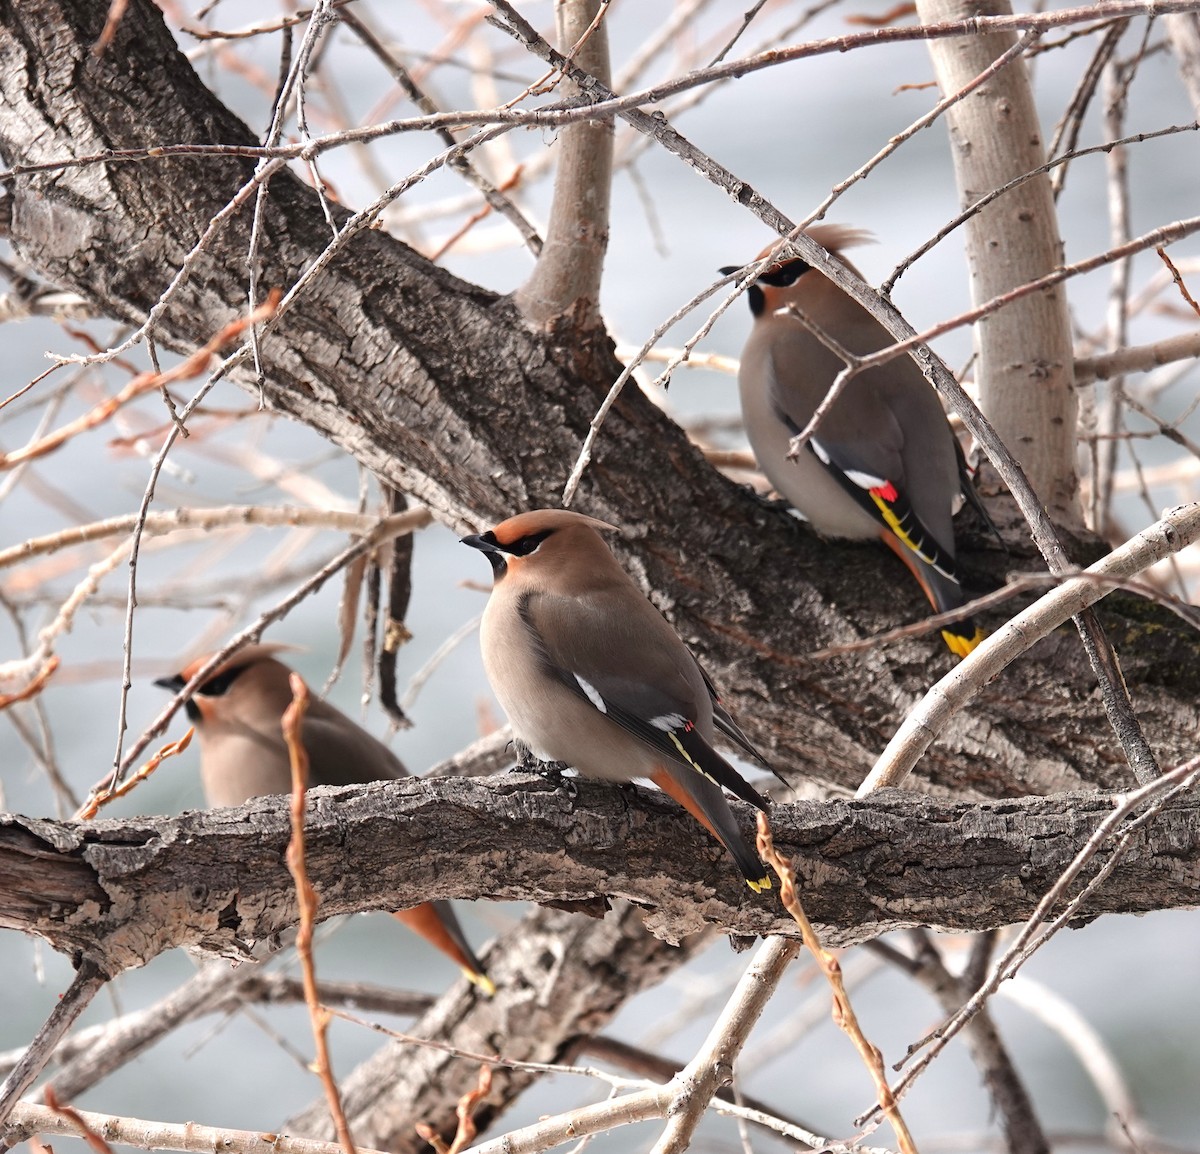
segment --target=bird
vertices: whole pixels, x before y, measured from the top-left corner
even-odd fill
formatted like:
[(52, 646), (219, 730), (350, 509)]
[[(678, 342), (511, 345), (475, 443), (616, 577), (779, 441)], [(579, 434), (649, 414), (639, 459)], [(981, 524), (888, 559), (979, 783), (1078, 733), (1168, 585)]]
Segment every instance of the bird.
[[(291, 762), (282, 731), (282, 716), (294, 697), (288, 681), (292, 670), (275, 656), (285, 645), (257, 644), (242, 648), (212, 671), (184, 706), (197, 731), (200, 750), (200, 775), (208, 807), (237, 807), (251, 798), (292, 792)], [(409, 776), (392, 751), (327, 701), (312, 699), (301, 724), (301, 741), (309, 760), (308, 785), (344, 785)], [(490, 998), (496, 989), (467, 941), (450, 902), (438, 900), (392, 914), (460, 966), (464, 976)], [(155, 685), (178, 693), (210, 657), (196, 658), (176, 675), (157, 679)]]
[[(824, 536), (853, 539), (879, 538), (905, 563), (937, 613), (949, 612), (964, 605), (952, 519), (955, 500), (961, 491), (988, 525), (992, 525), (971, 482), (964, 456), (937, 395), (910, 356), (901, 356), (855, 376), (823, 416), (816, 431), (794, 460), (789, 458), (790, 441), (804, 429), (846, 363), (811, 330), (812, 325), (852, 355), (865, 356), (895, 343), (890, 334), (857, 302), (800, 257), (785, 257), (762, 271), (747, 291), (753, 322), (741, 359), (738, 381), (744, 425), (754, 454), (772, 486)], [(983, 640), (984, 632), (967, 616), (941, 628), (942, 639), (957, 657), (965, 657)], [(808, 235), (839, 258), (846, 247), (867, 241), (869, 234), (839, 224), (809, 228)], [(731, 266), (719, 270), (726, 276), (741, 270)], [(767, 246), (756, 260), (765, 258), (775, 246)]]
[(543, 761), (567, 763), (584, 776), (623, 783), (646, 777), (678, 802), (727, 849), (755, 894), (772, 886), (764, 866), (740, 830), (721, 787), (763, 811), (769, 804), (713, 746), (715, 728), (764, 765), (768, 764), (722, 706), (712, 684), (682, 640), (617, 561), (600, 534), (616, 530), (610, 524), (570, 510), (540, 508), (510, 517), (486, 532), (461, 538), (463, 543), (483, 552), (493, 568), (493, 587), (481, 622), (480, 641), (486, 674), (519, 742)]

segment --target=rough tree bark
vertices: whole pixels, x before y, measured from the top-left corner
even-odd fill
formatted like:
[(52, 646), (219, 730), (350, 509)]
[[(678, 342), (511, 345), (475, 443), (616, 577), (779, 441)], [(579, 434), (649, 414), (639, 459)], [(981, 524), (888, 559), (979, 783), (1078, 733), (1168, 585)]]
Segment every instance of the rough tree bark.
[[(522, 325), (510, 301), (452, 277), (377, 230), (359, 231), (263, 338), (266, 403), (317, 428), (397, 487), (428, 503), (437, 517), (460, 529), (496, 521), (518, 509), (554, 503), (600, 396), (619, 371), (606, 338), (571, 342), (537, 336)], [(803, 654), (922, 614), (916, 593), (904, 604), (877, 597), (893, 561), (872, 548), (819, 541), (786, 514), (764, 510), (708, 466), (670, 419), (631, 389), (610, 414), (583, 486), (579, 507), (628, 527), (622, 557), (707, 665), (750, 733), (782, 769), (854, 787), (944, 655), (931, 640), (814, 664)], [(71, 0), (41, 0), (36, 4), (0, 4), (0, 153), (14, 166), (12, 242), (50, 281), (78, 290), (100, 310), (134, 322), (143, 319), (206, 227), (251, 175), (251, 162), (223, 156), (172, 156), (25, 173), (20, 166), (61, 162), (75, 156), (183, 142), (254, 145), (254, 138), (201, 84), (149, 3), (131, 3), (112, 47), (99, 59), (89, 53), (103, 14)], [(1061, 631), (990, 688), (921, 764), (926, 785), (996, 796), (1124, 785), (1127, 771), (1106, 726), (1075, 637)], [(1187, 756), (1196, 722), (1200, 643), (1171, 617), (1137, 599), (1112, 598), (1104, 613), (1148, 733), (1164, 765)], [(235, 214), (199, 258), (157, 325), (159, 343), (190, 350), (242, 310), (248, 213)], [(261, 284), (287, 286), (325, 250), (328, 234), (314, 194), (285, 172), (270, 183)], [(981, 584), (1032, 555), (1014, 541), (1012, 558), (967, 540), (965, 568)]]
[[(555, 503), (600, 397), (620, 370), (603, 333), (545, 335), (528, 327), (512, 301), (458, 280), (379, 231), (357, 231), (262, 339), (266, 404), (313, 426), (456, 529), (476, 528), (522, 508)], [(786, 515), (764, 510), (707, 466), (678, 428), (633, 389), (613, 409), (580, 493), (579, 507), (629, 527), (621, 556), (709, 667), (734, 711), (783, 772), (854, 787), (944, 655), (935, 639), (816, 664), (804, 654), (923, 614), (918, 598), (884, 604), (876, 593), (894, 562), (873, 549), (820, 542)], [(93, 57), (105, 7), (80, 0), (0, 0), (0, 156), (13, 167), (11, 240), (31, 266), (112, 316), (140, 324), (208, 226), (253, 175), (254, 161), (227, 155), (115, 158), (62, 169), (71, 157), (183, 143), (253, 146), (256, 138), (199, 82), (148, 0), (131, 0), (109, 50)], [(1107, 728), (1074, 635), (1062, 630), (990, 687), (921, 764), (923, 787), (981, 798), (1127, 785), (1127, 768)], [(682, 932), (700, 919), (745, 933), (779, 924), (747, 901), (719, 851), (659, 802), (643, 800), (624, 814), (586, 786), (582, 803), (556, 827), (578, 853), (583, 830), (608, 852), (584, 864), (575, 889), (555, 879), (554, 899), (623, 893), (652, 907), (661, 928)], [(780, 815), (784, 847), (805, 850), (814, 893), (846, 901), (855, 935), (893, 924), (948, 924), (949, 912), (920, 905), (931, 876), (950, 878), (946, 854), (972, 820), (939, 821), (943, 804), (925, 799), (899, 811), (832, 809), (805, 828)], [(85, 852), (87, 833), (42, 825), (16, 830), (13, 843), (64, 869), (50, 895), (91, 894), (70, 924), (53, 928), (55, 944), (129, 960), (169, 944), (156, 924), (116, 926), (131, 889), (186, 849), (180, 827), (167, 825)], [(1198, 721), (1200, 644), (1172, 618), (1134, 598), (1111, 598), (1104, 611), (1142, 717), (1164, 765), (1190, 754)], [(1040, 858), (1048, 845), (1072, 846), (1107, 802), (1078, 795), (1053, 801), (997, 802), (995, 813), (1050, 813), (1059, 837), (1031, 837), (1028, 825), (973, 845), (974, 859), (1007, 861), (994, 886), (974, 880), (973, 928), (1018, 916), (1063, 858)], [(155, 328), (160, 345), (189, 352), (244, 311), (249, 204), (231, 216), (199, 255)], [(261, 285), (287, 288), (326, 251), (328, 230), (313, 191), (282, 171), (273, 177), (266, 203)], [(291, 888), (284, 878), (256, 909), (223, 887), (244, 880), (217, 873), (176, 891), (168, 907), (180, 936), (231, 949), (236, 935), (287, 922)], [(1195, 820), (1172, 811), (1168, 823), (1150, 826), (1138, 851), (1188, 889)], [(982, 585), (1034, 555), (1013, 540), (1013, 558), (967, 539), (967, 573)], [(1147, 907), (1177, 901), (1152, 868), (1115, 892), (1126, 902), (1145, 887)], [(913, 829), (947, 836), (928, 865), (896, 871), (918, 849)], [(188, 832), (234, 838), (239, 817), (186, 818)], [(381, 880), (380, 891), (353, 899), (375, 905), (403, 902), (405, 891), (366, 868), (348, 872)], [(317, 861), (314, 870), (331, 914), (346, 897)], [(15, 891), (30, 907), (4, 924), (47, 912), (34, 888)], [(562, 804), (531, 782), (512, 804)], [(496, 844), (497, 814), (483, 807), (479, 844)], [(474, 875), (479, 892), (500, 893), (503, 870)], [(884, 814), (873, 841), (848, 813)], [(399, 1138), (396, 1119), (366, 1132), (380, 1145)], [(549, 885), (545, 857), (535, 868), (514, 843), (511, 856)], [(254, 868), (278, 872), (278, 846), (254, 858)], [(667, 969), (661, 949), (645, 951), (646, 973)], [(427, 1119), (443, 1126), (458, 1092), (446, 1081), (444, 1114)], [(675, 872), (660, 865), (676, 848), (692, 858)], [(615, 846), (656, 859), (635, 863), (622, 863)], [(875, 894), (845, 865), (883, 885)], [(818, 906), (817, 918), (836, 925), (833, 907)], [(234, 372), (239, 386), (257, 388), (249, 372)], [(435, 892), (467, 893), (456, 879)], [(96, 854), (113, 870), (98, 881)]]
[[(719, 845), (664, 796), (644, 789), (625, 795), (600, 783), (582, 783), (574, 799), (538, 776), (511, 774), (485, 779), (402, 780), (311, 792), (306, 824), (307, 867), (321, 898), (320, 916), (408, 906), (433, 898), (524, 898), (600, 912), (609, 900), (624, 899), (640, 907), (648, 930), (673, 942), (713, 929), (739, 936), (798, 933), (773, 893), (751, 895)], [(165, 949), (188, 945), (233, 957), (297, 923), (295, 896), (283, 858), (290, 831), (286, 798), (263, 798), (236, 809), (83, 825), (7, 816), (0, 819), (0, 926), (37, 933), (58, 949), (112, 974), (144, 964)], [(774, 805), (770, 818), (779, 849), (795, 858), (808, 914), (832, 945), (854, 944), (888, 931), (922, 925), (953, 930), (988, 929), (1024, 919), (1115, 805), (1103, 794), (977, 802), (941, 800), (888, 789), (869, 800)], [(1200, 863), (1200, 799), (1180, 799), (1135, 833), (1122, 865), (1082, 910), (1084, 918), (1103, 912), (1137, 912), (1195, 904)], [(738, 806), (749, 826), (750, 808)]]

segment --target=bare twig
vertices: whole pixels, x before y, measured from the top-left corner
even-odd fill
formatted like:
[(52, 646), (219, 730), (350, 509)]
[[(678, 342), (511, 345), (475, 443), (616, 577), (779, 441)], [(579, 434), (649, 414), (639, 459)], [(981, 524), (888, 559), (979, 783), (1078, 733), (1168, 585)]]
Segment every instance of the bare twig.
[[(1000, 1121), (1008, 1154), (1049, 1154), (1051, 1147), (1039, 1121), (1028, 1091), (1008, 1050), (1002, 1040), (991, 1015), (985, 1006), (965, 1030), (965, 1042), (989, 1092)], [(990, 933), (980, 934), (975, 943), (982, 948), (971, 961), (979, 960), (984, 968), (976, 978), (973, 965), (958, 978), (951, 972), (927, 931), (922, 928), (909, 931), (915, 946), (915, 957), (911, 958), (879, 942), (868, 943), (866, 949), (874, 950), (913, 977), (935, 996), (946, 1014), (954, 1014), (982, 981), (994, 935)]]
[[(185, 508), (148, 514), (143, 525), (143, 535), (158, 535), (187, 530), (239, 529), (249, 525), (306, 527), (369, 535), (376, 545), (426, 526), (432, 522), (432, 515), (421, 506), (386, 518), (331, 509), (313, 509), (290, 506), (247, 505), (206, 508)], [(94, 541), (125, 534), (138, 524), (138, 514), (124, 514), (100, 521), (74, 526), (40, 537), (31, 538), (19, 544), (0, 551), (0, 570), (33, 558)]]
[[(521, 236), (524, 243), (535, 256), (540, 253), (543, 242), (536, 230), (509, 197), (502, 195), (508, 188), (495, 186), (468, 157), (450, 162), (450, 167), (472, 183), (485, 199), (487, 206), (505, 216)], [(426, 115), (436, 115), (438, 110), (430, 98), (413, 79), (409, 71), (400, 64), (373, 32), (355, 13), (351, 6), (339, 14), (340, 21), (352, 30), (385, 67), (408, 97)], [(447, 147), (458, 143), (447, 127), (438, 131)]]
[(801, 948), (800, 942), (772, 936), (762, 943), (704, 1042), (684, 1069), (671, 1080), (665, 1091), (669, 1094), (668, 1123), (653, 1150), (655, 1154), (680, 1154), (688, 1148), (697, 1125), (719, 1089), (733, 1082), (735, 1061), (789, 965)]
[[(908, 1061), (919, 1050), (927, 1046), (927, 1050), (892, 1090), (897, 1097), (905, 1091), (963, 1027), (968, 1023), (1004, 981), (1013, 976), (1024, 962), (1065, 924), (1090, 893), (1108, 877), (1121, 859), (1130, 834), (1141, 824), (1155, 815), (1174, 797), (1192, 788), (1200, 777), (1200, 758), (1194, 758), (1145, 786), (1115, 798), (1113, 811), (1098, 827), (1039, 903), (1034, 913), (1025, 923), (1005, 953), (993, 966), (987, 979), (957, 1013), (924, 1040), (911, 1047), (904, 1061)], [(1144, 807), (1143, 814), (1125, 827), (1120, 839), (1094, 877), (1072, 897), (1051, 924), (1034, 940), (1034, 934), (1061, 900), (1085, 867), (1138, 809)]]
[(476, 1087), (460, 1098), (456, 1111), (457, 1126), (454, 1138), (447, 1146), (433, 1127), (423, 1122), (416, 1125), (417, 1133), (434, 1147), (438, 1154), (460, 1154), (474, 1139), (478, 1133), (473, 1114), (478, 1104), (489, 1093), (491, 1086), (491, 1068), (487, 1065), (480, 1066)]
[(44, 1092), (47, 1107), (75, 1127), (88, 1146), (98, 1154), (113, 1154), (111, 1146), (92, 1128), (78, 1111), (72, 1107), (59, 1103), (52, 1087), (47, 1085)]
[[(581, 120), (600, 120), (658, 103), (681, 92), (797, 60), (842, 53), (869, 46), (975, 35), (998, 31), (1028, 31), (1041, 33), (1054, 28), (1146, 14), (1145, 0), (1101, 0), (1095, 4), (1042, 12), (970, 17), (913, 26), (897, 26), (808, 42), (790, 47), (774, 47), (750, 57), (692, 71), (687, 74), (623, 96), (611, 96), (584, 104), (561, 103), (547, 108), (467, 110), (409, 119), (400, 119), (316, 138), (310, 142), (271, 148), (246, 145), (164, 145), (108, 150), (80, 156), (12, 166), (0, 172), (0, 183), (17, 176), (104, 164), (136, 162), (182, 156), (208, 156), (306, 160), (329, 149), (402, 133), (479, 124), (509, 127), (551, 128)], [(1153, 0), (1156, 14), (1194, 12), (1195, 0)], [(495, 4), (509, 20), (511, 9), (499, 2)]]
[(1143, 372), (1175, 362), (1193, 360), (1200, 355), (1200, 333), (1187, 332), (1147, 345), (1127, 347), (1089, 357), (1078, 358), (1075, 362), (1075, 378), (1077, 387), (1099, 380), (1106, 380), (1124, 373)]
[[(96, 406), (89, 412), (19, 450), (0, 455), (0, 469), (7, 469), (26, 461), (47, 455), (72, 438), (108, 420), (120, 407), (136, 397), (174, 382), (191, 378), (204, 371), (211, 357), (243, 331), (254, 318), (248, 317), (230, 323), (207, 342), (174, 367), (164, 372), (147, 371), (136, 376), (113, 397)], [(273, 293), (272, 297), (258, 309), (258, 320), (272, 316), (281, 294)]]
[(1042, 983), (1023, 974), (1012, 977), (997, 990), (999, 996), (1027, 1011), (1060, 1037), (1074, 1054), (1105, 1103), (1110, 1137), (1120, 1138), (1119, 1126), (1124, 1126), (1127, 1135), (1139, 1142), (1152, 1140), (1152, 1134), (1144, 1119), (1128, 1082), (1122, 1073), (1116, 1058), (1099, 1033), (1069, 1001)]
[(31, 700), (44, 688), (49, 679), (58, 668), (61, 660), (56, 656), (51, 656), (40, 669), (20, 690), (0, 695), (0, 710), (4, 710), (15, 704)]
[(163, 747), (130, 777), (117, 788), (102, 790), (91, 796), (88, 802), (75, 815), (74, 820), (84, 821), (93, 819), (100, 808), (112, 801), (124, 796), (154, 772), (163, 761), (182, 752), (187, 749), (194, 734), (194, 727), (189, 727), (182, 738)]
[[(171, 1150), (205, 1154), (220, 1151), (224, 1154), (341, 1154), (343, 1148), (339, 1144), (292, 1137), (285, 1135), (207, 1126), (193, 1122), (177, 1123), (154, 1122), (79, 1110), (79, 1117), (93, 1131), (107, 1135), (112, 1142), (148, 1150)], [(46, 1106), (20, 1103), (7, 1127), (2, 1131), (4, 1144), (10, 1147), (35, 1133), (74, 1136), (78, 1134), (77, 1126)], [(384, 1152), (360, 1148), (359, 1154), (384, 1154)]]

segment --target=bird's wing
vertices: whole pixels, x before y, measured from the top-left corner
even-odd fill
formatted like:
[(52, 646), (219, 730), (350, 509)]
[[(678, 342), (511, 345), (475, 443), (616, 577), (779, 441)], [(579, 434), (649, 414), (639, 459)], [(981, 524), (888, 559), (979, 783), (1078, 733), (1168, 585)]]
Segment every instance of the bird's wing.
[(790, 785), (787, 781), (771, 764), (751, 741), (725, 708), (712, 681), (698, 661), (697, 665), (703, 678), (711, 701), (714, 724), (740, 749), (751, 756), (767, 769), (785, 785)]
[[(899, 420), (880, 390), (871, 389), (866, 379), (850, 383), (856, 394), (833, 406), (805, 446), (850, 497), (927, 565), (951, 580), (958, 580), (954, 557), (950, 544), (942, 543), (912, 508), (907, 491), (905, 464), (905, 435)], [(796, 394), (777, 373), (772, 376), (772, 397), (778, 416), (796, 437), (808, 423), (812, 410), (805, 411)]]
[(311, 785), (345, 785), (406, 776), (406, 771), (396, 756), (384, 745), (335, 707), (325, 701), (315, 700), (310, 703), (302, 725), (302, 740), (310, 760), (309, 775)]
[(518, 611), (537, 648), (545, 672), (577, 696), (672, 763), (690, 769), (759, 808), (766, 808), (766, 802), (708, 742), (697, 728), (697, 721), (709, 712), (704, 678), (688, 650), (649, 602), (624, 597), (610, 606), (604, 596), (562, 597), (540, 592), (523, 595)]

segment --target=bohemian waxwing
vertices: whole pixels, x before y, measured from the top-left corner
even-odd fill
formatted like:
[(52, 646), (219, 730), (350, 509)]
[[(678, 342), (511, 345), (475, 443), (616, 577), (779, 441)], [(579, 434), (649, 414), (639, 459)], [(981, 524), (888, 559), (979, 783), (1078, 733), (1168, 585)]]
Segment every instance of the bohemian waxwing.
[[(963, 455), (936, 393), (909, 356), (900, 357), (852, 378), (795, 461), (788, 458), (790, 439), (802, 431), (845, 364), (795, 313), (854, 355), (868, 355), (895, 342), (885, 329), (860, 305), (800, 258), (789, 258), (769, 267), (747, 291), (754, 322), (740, 362), (739, 389), (745, 428), (757, 460), (775, 489), (825, 536), (847, 538), (881, 538), (910, 569), (937, 612), (951, 611), (965, 603), (956, 567), (952, 515), (960, 491), (987, 517), (970, 481)], [(946, 644), (959, 658), (967, 655), (984, 636), (968, 617), (941, 629)], [(809, 235), (834, 254), (865, 240), (867, 234), (837, 225), (810, 228)]]
[(715, 725), (744, 750), (766, 764), (717, 700), (714, 689), (686, 646), (614, 558), (597, 531), (615, 527), (566, 510), (535, 510), (512, 517), (484, 534), (465, 537), (462, 542), (484, 552), (493, 568), (495, 583), (482, 619), (480, 638), (484, 665), (493, 690), (510, 719), (515, 737), (541, 759), (567, 763), (586, 776), (621, 782), (647, 777), (681, 804), (727, 848), (754, 891), (771, 887), (764, 867), (738, 827), (721, 787), (764, 811), (768, 802), (712, 747)]
[[(292, 792), (290, 761), (282, 730), (282, 716), (292, 700), (288, 667), (272, 655), (284, 646), (264, 645), (244, 647), (211, 673), (184, 707), (199, 736), (201, 779), (209, 807), (236, 807), (254, 797)], [(345, 785), (408, 776), (404, 767), (388, 748), (328, 702), (312, 699), (301, 725), (301, 739), (309, 759), (309, 785)], [(466, 940), (450, 902), (437, 900), (392, 915), (456, 962), (468, 979), (490, 997), (496, 990)], [(154, 682), (177, 693), (208, 658), (202, 656), (177, 675)]]

